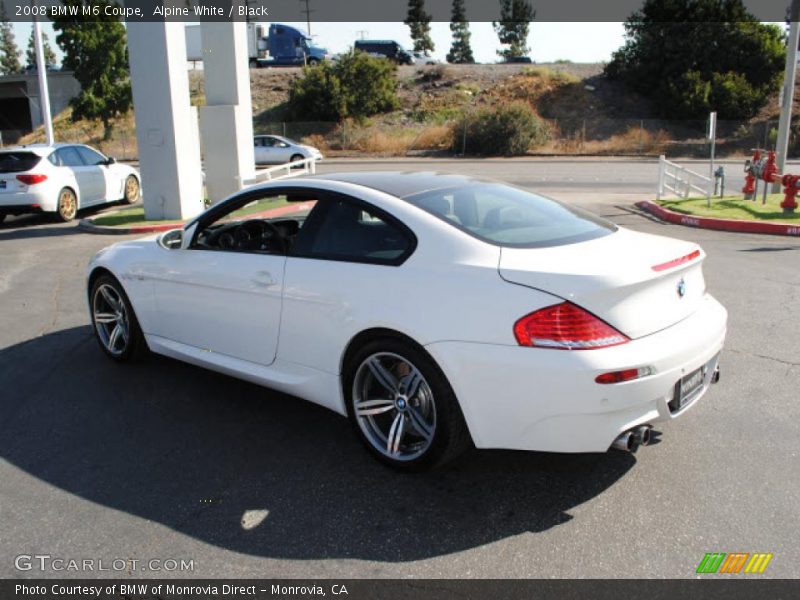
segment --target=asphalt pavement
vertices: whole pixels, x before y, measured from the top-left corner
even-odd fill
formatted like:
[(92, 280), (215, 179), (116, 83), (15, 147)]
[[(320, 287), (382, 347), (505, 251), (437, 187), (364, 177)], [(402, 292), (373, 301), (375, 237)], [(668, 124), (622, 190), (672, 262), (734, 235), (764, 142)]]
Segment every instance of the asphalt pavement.
[[(434, 169), (481, 174), (510, 181), (583, 206), (631, 229), (696, 241), (708, 252), (705, 271), (708, 288), (729, 310), (729, 335), (721, 362), (721, 381), (681, 419), (659, 427), (658, 443), (632, 454), (561, 455), (499, 451), (472, 452), (447, 469), (421, 475), (400, 475), (379, 465), (364, 452), (342, 417), (300, 400), (155, 355), (138, 364), (117, 365), (105, 358), (92, 338), (85, 298), (85, 266), (92, 253), (121, 238), (91, 235), (35, 215), (8, 219), (0, 232), (0, 577), (159, 576), (202, 577), (489, 577), (691, 577), (706, 552), (771, 552), (774, 556), (763, 577), (800, 577), (800, 436), (800, 309), (800, 239), (716, 232), (663, 224), (632, 211), (633, 202), (653, 196), (654, 162), (553, 160), (330, 162), (319, 169)], [(77, 560), (154, 559), (193, 562), (190, 572), (142, 570), (80, 572), (16, 570), (15, 557), (38, 554)]]

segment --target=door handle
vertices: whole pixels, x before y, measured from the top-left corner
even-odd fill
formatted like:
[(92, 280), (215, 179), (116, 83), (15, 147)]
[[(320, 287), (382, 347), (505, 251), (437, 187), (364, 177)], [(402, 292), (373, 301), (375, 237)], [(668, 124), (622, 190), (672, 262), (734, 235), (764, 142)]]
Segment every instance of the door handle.
[(268, 287), (273, 285), (276, 283), (270, 272), (266, 271), (259, 271), (252, 277), (251, 281), (255, 284), (261, 287)]

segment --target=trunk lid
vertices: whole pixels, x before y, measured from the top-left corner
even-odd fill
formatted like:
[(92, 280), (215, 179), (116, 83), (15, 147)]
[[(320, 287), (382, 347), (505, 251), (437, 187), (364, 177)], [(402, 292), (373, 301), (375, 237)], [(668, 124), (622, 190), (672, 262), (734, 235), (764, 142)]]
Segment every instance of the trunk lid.
[(529, 249), (502, 247), (498, 272), (504, 280), (554, 294), (591, 312), (633, 339), (662, 330), (684, 319), (697, 310), (706, 290), (701, 266), (706, 255), (696, 244), (619, 228), (615, 233), (593, 240), (569, 245)]

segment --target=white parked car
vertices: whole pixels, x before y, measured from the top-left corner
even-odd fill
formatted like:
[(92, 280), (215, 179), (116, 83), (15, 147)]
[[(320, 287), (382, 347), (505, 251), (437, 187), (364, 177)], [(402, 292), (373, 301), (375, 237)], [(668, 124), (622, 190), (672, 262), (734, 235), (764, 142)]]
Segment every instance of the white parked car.
[(115, 244), (95, 255), (88, 268), (88, 297), (94, 330), (102, 350), (114, 360), (128, 360), (144, 348), (298, 396), (348, 416), (368, 449), (381, 460), (399, 468), (423, 468), (446, 461), (468, 446), (561, 452), (603, 452), (613, 447), (629, 450), (648, 442), (651, 425), (683, 416), (718, 377), (718, 362), (726, 332), (727, 312), (706, 290), (702, 269), (705, 253), (693, 243), (626, 230), (600, 218), (515, 187), (454, 175), (426, 173), (366, 172), (281, 180), (249, 188), (214, 206), (182, 228), (149, 238)]
[(291, 139), (282, 136), (268, 135), (259, 135), (254, 137), (254, 151), (256, 164), (283, 164), (309, 158), (314, 158), (317, 160), (322, 160), (323, 156), (319, 150), (311, 146), (302, 144)]
[(120, 200), (132, 204), (140, 198), (140, 178), (137, 170), (127, 165), (121, 164), (88, 146), (77, 144), (59, 144), (54, 145), (36, 144), (0, 149), (0, 222), (9, 214), (18, 214), (40, 212), (55, 213), (61, 221), (71, 221), (79, 209)]

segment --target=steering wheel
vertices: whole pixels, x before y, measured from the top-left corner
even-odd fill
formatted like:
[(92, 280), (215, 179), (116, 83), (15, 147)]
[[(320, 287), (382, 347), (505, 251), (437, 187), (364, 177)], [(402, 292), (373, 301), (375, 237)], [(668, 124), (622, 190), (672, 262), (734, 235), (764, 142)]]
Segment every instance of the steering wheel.
[(277, 243), (280, 251), (284, 254), (287, 250), (287, 241), (277, 227), (270, 222), (258, 219), (253, 219), (241, 223), (236, 229), (233, 234), (236, 247), (241, 250), (270, 250), (269, 244), (273, 243)]

